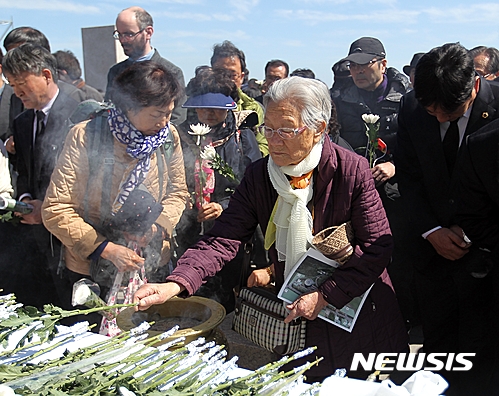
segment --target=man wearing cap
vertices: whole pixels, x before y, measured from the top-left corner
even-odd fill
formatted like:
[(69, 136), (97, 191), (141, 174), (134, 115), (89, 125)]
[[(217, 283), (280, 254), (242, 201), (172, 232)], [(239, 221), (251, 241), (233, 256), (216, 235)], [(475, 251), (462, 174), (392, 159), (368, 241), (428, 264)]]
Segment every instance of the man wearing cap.
[[(468, 395), (472, 394), (489, 395), (497, 393), (497, 389), (486, 391), (479, 387), (486, 385), (490, 378), (492, 366), (488, 354), (497, 337), (489, 318), (491, 306), (493, 286), (478, 245), (466, 237), (455, 215), (461, 198), (458, 187), (462, 174), (466, 172), (458, 160), (465, 150), (466, 137), (499, 117), (499, 87), (476, 74), (472, 58), (460, 43), (450, 43), (433, 49), (421, 57), (416, 67), (414, 89), (402, 99), (399, 117), (399, 127), (395, 157), (402, 203), (410, 217), (411, 242), (407, 245), (408, 253), (414, 257), (414, 279), (423, 328), (425, 353), (476, 353), (471, 371), (441, 372), (451, 383), (449, 395), (457, 394)], [(497, 163), (489, 162), (489, 168), (497, 167)]]
[(410, 81), (411, 85), (412, 88), (414, 85), (414, 81), (415, 69), (417, 64), (419, 60), (424, 54), (425, 53), (415, 53), (412, 58), (410, 64), (411, 65), (405, 65), (403, 68), (404, 73), (408, 76), (409, 76)]
[[(363, 152), (367, 143), (366, 128), (362, 118), (363, 114), (376, 114), (380, 116), (380, 124), (379, 135), (388, 146), (389, 153), (393, 151), (397, 129), (397, 116), (401, 97), (407, 92), (408, 84), (408, 79), (394, 68), (387, 68), (386, 53), (383, 45), (378, 39), (370, 37), (362, 37), (351, 44), (349, 55), (340, 62), (348, 62), (350, 73), (354, 84), (341, 92), (340, 96), (334, 99), (338, 114), (338, 120), (341, 126), (340, 135), (351, 144), (354, 149), (364, 148)], [(373, 170), (373, 175), (378, 183), (386, 181), (395, 174), (393, 164), (386, 162), (376, 166)]]
[[(405, 213), (401, 211), (392, 155), (395, 149), (398, 126), (397, 121), (401, 97), (407, 92), (409, 85), (407, 77), (394, 68), (387, 68), (386, 52), (384, 46), (378, 39), (370, 37), (362, 37), (351, 44), (348, 56), (340, 61), (348, 64), (353, 84), (341, 90), (339, 96), (333, 98), (337, 111), (340, 128), (340, 136), (346, 140), (358, 154), (367, 155), (366, 147), (368, 143), (368, 138), (366, 134), (366, 126), (362, 118), (362, 114), (374, 114), (379, 116), (379, 124), (378, 137), (382, 139), (388, 148), (384, 156), (374, 163), (371, 170), (390, 223), (394, 238), (395, 245), (392, 258), (392, 263), (388, 269), (397, 294), (402, 313), (409, 326), (414, 320), (412, 312), (412, 299), (406, 279), (405, 256), (405, 242), (401, 239), (407, 226)], [(384, 153), (376, 152), (380, 157)]]

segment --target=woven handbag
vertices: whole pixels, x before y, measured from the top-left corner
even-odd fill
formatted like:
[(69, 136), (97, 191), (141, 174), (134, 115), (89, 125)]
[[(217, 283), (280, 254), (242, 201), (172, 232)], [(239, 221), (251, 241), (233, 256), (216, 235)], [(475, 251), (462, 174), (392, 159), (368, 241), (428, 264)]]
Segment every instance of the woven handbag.
[(304, 348), (305, 344), (306, 328), (306, 319), (298, 318), (288, 324), (284, 323), (284, 318), (288, 315), (282, 301), (273, 293), (268, 288), (258, 287), (252, 288), (242, 288), (239, 292), (236, 304), (235, 313), (232, 325), (232, 329), (254, 343), (272, 352), (282, 355), (293, 353)]
[(353, 228), (350, 221), (349, 221), (340, 225), (327, 228), (321, 231), (313, 237), (312, 243), (314, 247), (327, 257), (336, 261), (341, 265), (348, 261), (354, 250), (353, 246), (354, 240), (354, 235)]

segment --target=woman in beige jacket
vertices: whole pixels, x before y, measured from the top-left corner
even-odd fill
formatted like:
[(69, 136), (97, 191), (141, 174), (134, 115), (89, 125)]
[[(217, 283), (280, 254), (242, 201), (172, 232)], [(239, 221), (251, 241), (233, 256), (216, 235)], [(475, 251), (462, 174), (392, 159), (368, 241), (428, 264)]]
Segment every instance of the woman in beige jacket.
[[(170, 240), (172, 232), (184, 209), (188, 193), (186, 188), (183, 159), (177, 131), (169, 123), (174, 101), (181, 89), (172, 74), (163, 67), (150, 61), (135, 63), (116, 78), (116, 83), (121, 91), (115, 100), (115, 108), (111, 108), (108, 113), (74, 126), (68, 134), (65, 145), (51, 179), (42, 208), (43, 225), (63, 243), (65, 267), (62, 273), (62, 278), (57, 286), (64, 309), (70, 308), (72, 285), (82, 278), (93, 278), (97, 276), (95, 270), (102, 259), (106, 260), (120, 271), (133, 271), (142, 267), (150, 252), (149, 245), (154, 241), (161, 243), (156, 262), (160, 267), (168, 264), (170, 257)], [(162, 205), (161, 213), (150, 222), (147, 230), (129, 233), (121, 232), (116, 220), (121, 209), (136, 206), (124, 203), (138, 190), (148, 192), (154, 201)], [(135, 242), (136, 249), (129, 249), (131, 240)], [(100, 284), (106, 288), (110, 284)]]

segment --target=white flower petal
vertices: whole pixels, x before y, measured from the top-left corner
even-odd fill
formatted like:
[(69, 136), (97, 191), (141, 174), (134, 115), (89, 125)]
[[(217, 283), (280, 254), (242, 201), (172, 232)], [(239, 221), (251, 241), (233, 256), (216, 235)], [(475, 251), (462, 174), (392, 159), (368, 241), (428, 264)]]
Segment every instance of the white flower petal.
[(201, 136), (205, 135), (211, 131), (211, 129), (209, 126), (202, 124), (191, 124), (190, 127), (191, 131), (188, 131), (189, 134), (197, 136)]
[(362, 117), (363, 121), (367, 124), (375, 124), (379, 119), (380, 118), (379, 115), (371, 114), (363, 114)]

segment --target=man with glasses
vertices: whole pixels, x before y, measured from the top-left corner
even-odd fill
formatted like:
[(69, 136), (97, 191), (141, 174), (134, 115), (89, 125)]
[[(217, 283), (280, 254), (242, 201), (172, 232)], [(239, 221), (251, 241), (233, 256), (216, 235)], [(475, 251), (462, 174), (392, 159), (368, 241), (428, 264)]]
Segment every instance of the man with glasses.
[[(210, 61), (212, 69), (226, 70), (232, 74), (232, 81), (236, 84), (239, 98), (240, 99), (236, 102), (238, 111), (245, 110), (251, 110), (256, 112), (258, 116), (258, 124), (263, 124), (264, 113), (262, 105), (254, 99), (245, 94), (241, 89), (241, 87), (248, 72), (246, 68), (245, 56), (243, 51), (240, 50), (231, 42), (227, 40), (220, 44), (216, 44), (213, 49), (213, 54)], [(268, 145), (266, 140), (263, 135), (257, 132), (256, 137), (261, 152), (263, 156), (268, 155)]]
[(499, 50), (493, 47), (479, 46), (474, 48), (469, 51), (470, 55), (473, 59), (476, 72), (482, 77), (490, 81), (498, 80), (499, 76)]
[[(151, 38), (154, 32), (153, 25), (153, 20), (150, 14), (140, 7), (134, 6), (123, 10), (118, 15), (116, 22), (116, 29), (114, 32), (113, 37), (120, 42), (124, 52), (129, 58), (113, 66), (108, 73), (108, 82), (106, 91), (105, 100), (113, 100), (115, 78), (128, 67), (134, 63), (149, 60), (156, 62), (162, 65), (174, 74), (183, 89), (185, 85), (183, 73), (181, 69), (166, 59), (161, 57), (157, 49), (153, 48), (151, 44)], [(179, 99), (175, 101), (175, 106), (171, 118), (171, 122), (177, 125), (186, 120), (186, 110), (181, 107), (186, 98), (184, 93)]]
[[(395, 143), (395, 137), (397, 130), (397, 116), (401, 97), (407, 92), (408, 80), (403, 74), (392, 68), (387, 68), (386, 52), (383, 45), (378, 39), (370, 37), (362, 37), (351, 44), (348, 57), (341, 60), (341, 62), (346, 62), (350, 70), (351, 77), (354, 83), (341, 91), (338, 97), (334, 99), (341, 128), (340, 135), (351, 144), (358, 153), (364, 155), (367, 143), (366, 128), (362, 118), (363, 114), (376, 114), (380, 116), (380, 128), (378, 133), (388, 146), (389, 153), (393, 151)], [(377, 184), (386, 181), (394, 175), (395, 170), (391, 162), (385, 162), (376, 166), (373, 171)]]
[[(407, 254), (414, 256), (414, 280), (423, 328), (425, 353), (476, 353), (471, 371), (442, 372), (450, 384), (449, 395), (489, 395), (497, 392), (497, 387), (486, 390), (494, 369), (492, 351), (497, 338), (490, 316), (493, 286), (491, 275), (485, 265), (483, 252), (466, 237), (456, 218), (456, 212), (461, 198), (458, 188), (462, 175), (469, 171), (458, 161), (465, 149), (466, 137), (499, 117), (499, 87), (476, 74), (472, 58), (466, 49), (458, 43), (450, 43), (433, 49), (422, 57), (416, 66), (414, 90), (402, 98), (395, 160), (403, 206), (410, 215), (411, 240), (407, 246)], [(488, 166), (491, 170), (497, 167), (497, 163), (489, 161)]]
[[(378, 136), (386, 143), (387, 151), (385, 155), (374, 163), (371, 170), (388, 217), (395, 240), (395, 246), (389, 272), (396, 290), (401, 310), (408, 327), (417, 320), (413, 312), (414, 305), (409, 285), (410, 278), (404, 264), (407, 260), (404, 253), (404, 241), (400, 239), (406, 226), (405, 217), (401, 212), (394, 165), (392, 155), (395, 149), (398, 125), (397, 120), (401, 98), (407, 91), (409, 87), (409, 82), (406, 76), (394, 68), (387, 68), (386, 50), (380, 40), (372, 37), (362, 37), (351, 44), (348, 56), (339, 62), (346, 63), (350, 71), (351, 78), (353, 83), (340, 90), (338, 95), (333, 98), (337, 110), (338, 120), (340, 127), (340, 136), (348, 142), (359, 155), (367, 156), (368, 138), (366, 134), (366, 126), (362, 118), (362, 114), (375, 114), (380, 117)], [(383, 152), (377, 152), (378, 156), (382, 156)]]

